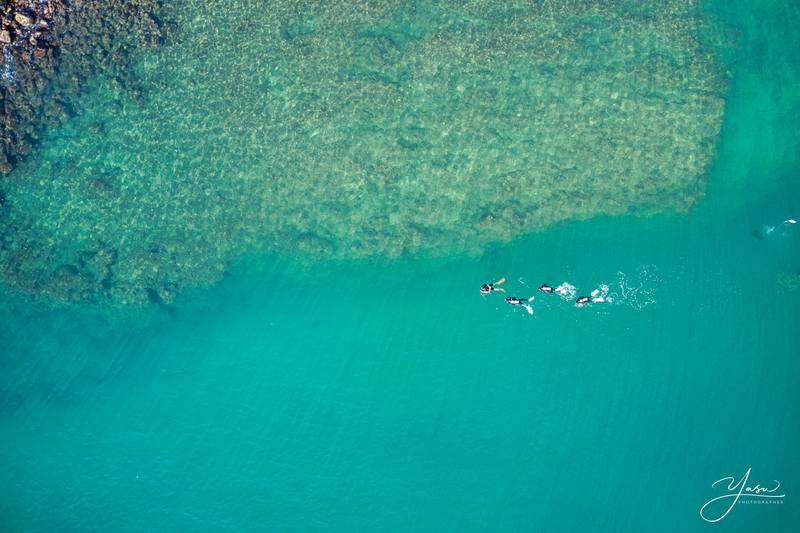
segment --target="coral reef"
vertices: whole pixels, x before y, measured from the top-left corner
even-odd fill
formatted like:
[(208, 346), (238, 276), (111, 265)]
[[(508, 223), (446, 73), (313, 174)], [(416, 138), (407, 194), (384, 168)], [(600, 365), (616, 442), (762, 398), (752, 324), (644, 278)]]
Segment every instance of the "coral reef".
[(10, 173), (17, 159), (31, 151), (44, 125), (58, 125), (66, 118), (73, 101), (93, 74), (102, 73), (116, 78), (118, 83), (129, 83), (128, 55), (142, 45), (155, 44), (161, 40), (163, 31), (154, 14), (159, 7), (160, 0), (2, 0), (0, 8), (2, 27), (0, 31), (0, 46), (2, 50), (2, 64), (0, 68), (0, 173)]
[(123, 304), (171, 301), (183, 287), (218, 280), (231, 260), (248, 251), (273, 251), (307, 259), (480, 252), (491, 242), (504, 241), (560, 221), (601, 215), (689, 209), (702, 193), (722, 120), (727, 80), (714, 55), (698, 39), (699, 32), (715, 33), (694, 2), (682, 0), (652, 2), (564, 0), (531, 3), (464, 0), (454, 2), (336, 1), (317, 3), (276, 0), (265, 10), (257, 0), (184, 1), (163, 8), (179, 29), (168, 45), (147, 51), (133, 65), (140, 89), (133, 91), (114, 83), (96, 83), (74, 119), (50, 133), (35, 156), (22, 163), (5, 185), (5, 206), (0, 211), (0, 277), (21, 291), (49, 296), (56, 301), (89, 301)]

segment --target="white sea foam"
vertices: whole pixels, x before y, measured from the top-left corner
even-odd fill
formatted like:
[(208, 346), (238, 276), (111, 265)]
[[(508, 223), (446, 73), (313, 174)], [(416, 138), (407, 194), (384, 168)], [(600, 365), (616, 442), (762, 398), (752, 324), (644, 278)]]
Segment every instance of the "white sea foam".
[(653, 265), (646, 265), (639, 268), (635, 274), (630, 276), (623, 272), (618, 272), (619, 303), (626, 305), (635, 309), (640, 310), (652, 304), (656, 303), (655, 293), (661, 279), (657, 272), (657, 268)]
[(3, 48), (3, 55), (4, 63), (2, 73), (0, 76), (4, 82), (10, 82), (14, 80), (13, 57), (9, 45), (5, 45)]
[(592, 302), (599, 303), (610, 303), (614, 300), (609, 296), (610, 287), (606, 284), (600, 284), (597, 289), (593, 290), (591, 294)]
[(563, 282), (562, 284), (555, 288), (555, 292), (565, 300), (570, 300), (576, 297), (577, 292), (575, 286), (567, 282)]

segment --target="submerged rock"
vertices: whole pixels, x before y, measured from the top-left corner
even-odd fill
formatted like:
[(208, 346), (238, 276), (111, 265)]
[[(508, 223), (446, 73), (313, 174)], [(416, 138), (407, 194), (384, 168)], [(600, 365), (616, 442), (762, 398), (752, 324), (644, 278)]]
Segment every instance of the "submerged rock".
[(29, 14), (32, 12), (19, 11), (14, 14), (14, 20), (19, 24), (23, 26), (30, 26), (34, 24), (36, 19), (35, 20), (35, 15)]

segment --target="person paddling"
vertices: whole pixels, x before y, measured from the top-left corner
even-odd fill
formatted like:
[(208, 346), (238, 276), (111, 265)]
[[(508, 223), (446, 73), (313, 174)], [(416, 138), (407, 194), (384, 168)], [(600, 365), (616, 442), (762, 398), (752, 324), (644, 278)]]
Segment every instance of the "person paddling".
[(522, 298), (510, 296), (505, 298), (505, 301), (509, 304), (513, 306), (518, 306), (523, 308), (529, 313), (527, 314), (533, 315), (533, 307), (527, 302), (532, 302), (536, 297)]
[(498, 280), (497, 282), (487, 283), (481, 286), (480, 291), (481, 294), (488, 294), (494, 291), (505, 292), (504, 288), (496, 287), (507, 280), (503, 277)]

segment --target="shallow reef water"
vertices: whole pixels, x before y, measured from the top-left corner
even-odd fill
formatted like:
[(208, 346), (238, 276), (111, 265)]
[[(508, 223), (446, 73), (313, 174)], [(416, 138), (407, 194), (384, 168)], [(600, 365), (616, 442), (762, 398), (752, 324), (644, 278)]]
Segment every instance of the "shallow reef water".
[(217, 281), (233, 259), (253, 250), (288, 254), (306, 261), (415, 254), (479, 253), (488, 246), (561, 221), (600, 215), (689, 209), (702, 193), (722, 121), (727, 78), (711, 44), (725, 33), (704, 16), (696, 2), (501, 2), (301, 2), (217, 1), (184, 1), (166, 7), (164, 16), (175, 28), (167, 45), (141, 54), (136, 65), (136, 95), (99, 76), (67, 125), (49, 131), (35, 153), (2, 183), (0, 260), (2, 281), (23, 292), (45, 296), (54, 302), (93, 301), (115, 304), (170, 302), (183, 287)]

